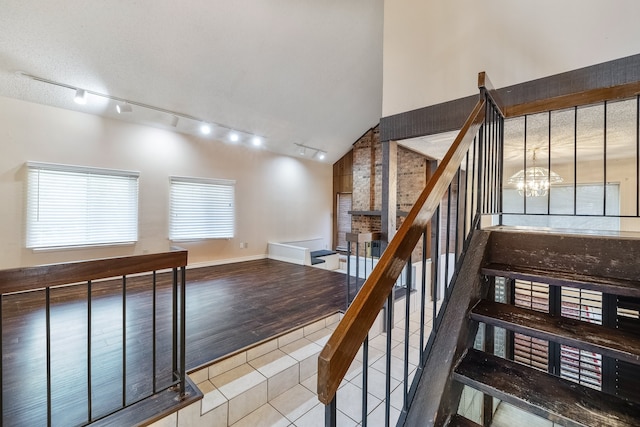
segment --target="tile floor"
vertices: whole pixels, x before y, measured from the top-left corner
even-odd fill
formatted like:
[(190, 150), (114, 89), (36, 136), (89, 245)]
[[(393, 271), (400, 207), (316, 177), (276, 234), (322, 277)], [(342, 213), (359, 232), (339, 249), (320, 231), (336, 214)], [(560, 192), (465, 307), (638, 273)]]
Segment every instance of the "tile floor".
[[(327, 318), (238, 354), (190, 375), (204, 394), (204, 399), (191, 406), (197, 406), (197, 410), (189, 407), (152, 425), (154, 427), (194, 427), (198, 426), (243, 427), (277, 426), (290, 427), (324, 426), (324, 405), (317, 399), (317, 357), (341, 318), (338, 314)], [(384, 425), (385, 404), (386, 334), (382, 332), (382, 316), (378, 317), (370, 333), (368, 379), (367, 416), (368, 426)], [(338, 426), (360, 426), (362, 414), (362, 348), (348, 371), (337, 393)], [(392, 342), (391, 357), (391, 425), (395, 425), (403, 404), (405, 345), (399, 341), (404, 339), (404, 299), (397, 301), (395, 325), (391, 335)], [(418, 298), (413, 298), (409, 326), (410, 337), (408, 350), (409, 384), (412, 380), (418, 363), (420, 322), (415, 302)], [(431, 312), (428, 304), (425, 326), (426, 336), (430, 332)]]

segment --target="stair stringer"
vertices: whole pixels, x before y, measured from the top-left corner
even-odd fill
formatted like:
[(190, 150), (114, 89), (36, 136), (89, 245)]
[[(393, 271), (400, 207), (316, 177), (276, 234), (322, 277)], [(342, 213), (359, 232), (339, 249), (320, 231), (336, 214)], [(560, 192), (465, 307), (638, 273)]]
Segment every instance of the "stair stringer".
[(448, 303), (441, 308), (441, 318), (434, 342), (428, 355), (417, 386), (416, 392), (404, 421), (404, 426), (443, 426), (457, 411), (463, 386), (452, 379), (452, 373), (457, 362), (466, 350), (473, 345), (477, 329), (479, 324), (471, 320), (469, 314), (472, 307), (487, 294), (488, 284), (479, 272), (487, 256), (490, 231), (476, 230), (473, 235), (462, 264), (453, 285), (453, 289)]

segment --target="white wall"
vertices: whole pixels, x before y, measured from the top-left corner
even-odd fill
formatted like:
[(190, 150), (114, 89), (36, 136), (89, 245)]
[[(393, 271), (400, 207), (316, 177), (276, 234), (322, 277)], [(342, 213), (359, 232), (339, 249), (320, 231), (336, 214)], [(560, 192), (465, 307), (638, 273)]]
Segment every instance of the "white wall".
[(428, 1), (420, 0), (386, 0), (384, 14), (383, 95), (383, 116), (394, 114), (478, 93), (477, 86), (477, 72), (486, 71), (496, 88), (503, 87), (639, 53), (640, 27), (637, 21), (640, 14), (640, 3), (636, 0), (545, 0), (533, 1), (489, 0), (485, 1), (469, 0)]
[[(281, 241), (323, 237), (331, 245), (332, 179), (332, 165), (297, 159), (247, 147), (233, 147), (224, 143), (81, 113), (0, 97), (0, 237), (0, 269), (99, 257), (159, 252), (169, 249), (168, 229), (169, 175), (236, 179), (236, 238), (228, 240), (212, 240), (178, 244), (189, 250), (189, 264), (264, 256), (268, 240)], [(24, 197), (27, 160), (140, 171), (139, 222), (139, 242), (133, 246), (35, 252), (24, 248), (25, 236), (25, 206)], [(248, 242), (248, 248), (240, 249), (240, 242)]]

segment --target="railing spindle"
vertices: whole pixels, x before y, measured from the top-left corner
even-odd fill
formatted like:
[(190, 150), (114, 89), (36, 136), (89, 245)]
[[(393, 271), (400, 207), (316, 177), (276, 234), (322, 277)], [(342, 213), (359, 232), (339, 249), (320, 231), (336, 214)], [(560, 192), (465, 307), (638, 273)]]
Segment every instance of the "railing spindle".
[(92, 282), (90, 279), (87, 283), (87, 413), (88, 411), (87, 421), (91, 422), (93, 417), (92, 416)]

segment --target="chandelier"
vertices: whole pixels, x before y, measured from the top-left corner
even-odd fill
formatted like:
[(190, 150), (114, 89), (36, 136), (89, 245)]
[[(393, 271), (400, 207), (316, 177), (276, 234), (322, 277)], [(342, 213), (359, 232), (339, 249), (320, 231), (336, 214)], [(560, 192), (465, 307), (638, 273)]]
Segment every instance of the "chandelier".
[(507, 180), (508, 184), (513, 185), (518, 189), (518, 193), (522, 196), (529, 197), (542, 197), (547, 195), (550, 185), (561, 183), (564, 180), (558, 174), (546, 168), (536, 166), (536, 151), (534, 148), (533, 153), (533, 165), (514, 174)]

